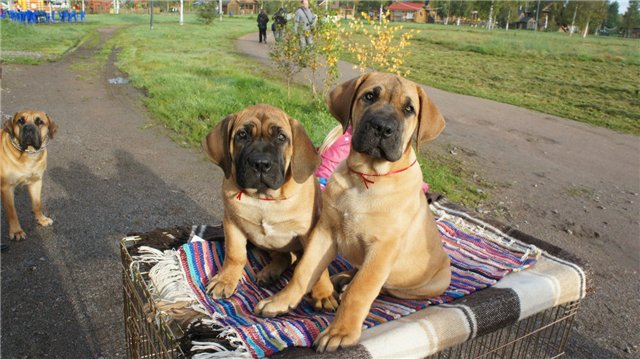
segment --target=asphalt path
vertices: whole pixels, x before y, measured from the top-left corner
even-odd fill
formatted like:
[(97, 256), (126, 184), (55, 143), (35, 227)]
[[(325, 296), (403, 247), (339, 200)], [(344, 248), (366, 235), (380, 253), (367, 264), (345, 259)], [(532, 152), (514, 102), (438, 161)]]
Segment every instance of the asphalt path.
[[(152, 120), (141, 104), (143, 94), (126, 84), (108, 84), (108, 79), (123, 75), (109, 62), (104, 72), (86, 73), (73, 66), (90, 58), (100, 45), (94, 48), (82, 47), (59, 62), (35, 66), (5, 65), (2, 69), (2, 114), (28, 108), (45, 110), (61, 126), (49, 149), (49, 166), (44, 179), (43, 194), (44, 212), (54, 220), (53, 227), (37, 227), (31, 214), (26, 189), (16, 193), (18, 213), (28, 238), (21, 242), (7, 242), (6, 219), (2, 215), (2, 243), (10, 243), (10, 249), (1, 255), (1, 357), (6, 358), (112, 358), (124, 356), (124, 334), (121, 275), (118, 241), (128, 232), (149, 230), (153, 228), (216, 222), (223, 215), (219, 192), (222, 173), (198, 150), (188, 149), (170, 139), (171, 134)], [(568, 358), (637, 358), (640, 341), (637, 326), (640, 321), (640, 292), (638, 274), (640, 199), (640, 144), (638, 138), (503, 104), (428, 88), (428, 92), (448, 120), (444, 134), (426, 148), (455, 157), (496, 186), (488, 190), (493, 200), (477, 210), (497, 213), (526, 232), (568, 250), (589, 262), (596, 289), (584, 300), (569, 343)], [(257, 44), (257, 33), (238, 40), (237, 51), (267, 64), (267, 45)], [(358, 75), (349, 64), (341, 63), (342, 80)], [(103, 39), (111, 35), (112, 29), (101, 30)], [(306, 82), (304, 72), (296, 81)]]

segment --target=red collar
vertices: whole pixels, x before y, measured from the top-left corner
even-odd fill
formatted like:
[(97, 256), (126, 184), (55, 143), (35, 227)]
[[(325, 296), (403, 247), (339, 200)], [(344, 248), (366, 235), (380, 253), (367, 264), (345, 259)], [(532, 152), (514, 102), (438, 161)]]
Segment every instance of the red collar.
[[(275, 198), (258, 198), (250, 197), (252, 198), (263, 201), (270, 201), (285, 200), (286, 198), (277, 199)], [(247, 194), (242, 190), (234, 197), (238, 200), (241, 200), (243, 194)]]
[(412, 167), (417, 162), (417, 158), (408, 166), (404, 168), (386, 173), (387, 174), (368, 174), (360, 172), (357, 171), (353, 169), (348, 165), (347, 164), (348, 168), (351, 172), (360, 176), (366, 188), (369, 189), (369, 184), (371, 184), (375, 183), (374, 181), (367, 178), (364, 176), (379, 177), (387, 176), (400, 173), (405, 171)]

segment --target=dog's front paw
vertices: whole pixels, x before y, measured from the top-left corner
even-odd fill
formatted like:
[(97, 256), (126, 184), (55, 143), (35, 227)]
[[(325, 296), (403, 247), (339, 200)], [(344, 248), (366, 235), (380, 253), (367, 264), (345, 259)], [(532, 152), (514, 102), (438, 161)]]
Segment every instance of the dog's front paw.
[(333, 311), (337, 310), (338, 306), (337, 294), (334, 290), (334, 287), (328, 276), (326, 277), (323, 275), (319, 280), (313, 287), (310, 294), (311, 302), (316, 310), (320, 310)]
[(224, 298), (229, 298), (235, 291), (239, 281), (239, 279), (233, 278), (219, 274), (215, 275), (208, 284), (206, 290), (210, 293), (212, 297), (217, 299)]
[(261, 316), (266, 317), (274, 317), (281, 314), (284, 314), (295, 308), (296, 304), (290, 303), (282, 298), (282, 296), (276, 295), (262, 300), (258, 303), (254, 309), (254, 313)]
[(20, 228), (16, 229), (18, 230), (10, 230), (9, 237), (10, 240), (14, 240), (18, 241), (23, 240), (26, 238), (26, 233)]
[(42, 217), (36, 218), (37, 223), (40, 225), (45, 227), (53, 224), (53, 220), (51, 218), (44, 216), (40, 216)]
[(352, 324), (346, 325), (341, 325), (334, 322), (317, 337), (314, 343), (317, 353), (322, 353), (326, 351), (331, 352), (335, 351), (340, 347), (348, 347), (357, 344), (361, 334), (361, 327)]

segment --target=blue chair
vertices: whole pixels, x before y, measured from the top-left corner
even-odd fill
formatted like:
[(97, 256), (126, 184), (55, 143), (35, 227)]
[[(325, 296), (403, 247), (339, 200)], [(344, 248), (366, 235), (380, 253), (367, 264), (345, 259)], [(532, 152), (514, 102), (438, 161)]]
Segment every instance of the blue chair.
[(52, 16), (52, 12), (48, 11), (45, 11), (44, 14), (45, 20), (47, 24), (52, 23), (53, 21), (54, 16)]
[(73, 20), (74, 23), (77, 23), (77, 13), (75, 9), (71, 11), (68, 18), (68, 22), (70, 23), (73, 18)]
[(25, 14), (23, 23), (24, 22), (28, 24), (35, 24), (37, 19), (36, 20), (35, 12), (30, 10), (29, 10), (22, 12)]
[(67, 19), (68, 11), (66, 10), (62, 10), (58, 11), (58, 13), (60, 22), (64, 23)]
[(85, 11), (81, 11), (80, 14), (80, 21), (83, 22), (84, 22), (86, 14), (86, 12)]

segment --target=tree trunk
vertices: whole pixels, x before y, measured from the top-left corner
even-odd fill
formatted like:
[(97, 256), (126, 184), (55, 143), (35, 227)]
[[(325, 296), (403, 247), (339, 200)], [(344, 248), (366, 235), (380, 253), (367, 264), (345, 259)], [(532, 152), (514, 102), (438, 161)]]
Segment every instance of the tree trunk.
[(589, 23), (588, 21), (585, 27), (585, 31), (584, 29), (583, 36), (581, 37), (586, 38), (588, 32), (589, 26), (590, 21)]
[(570, 35), (571, 37), (574, 31), (575, 21), (575, 20), (577, 12), (578, 5), (574, 8), (574, 12), (571, 27), (570, 31)]

